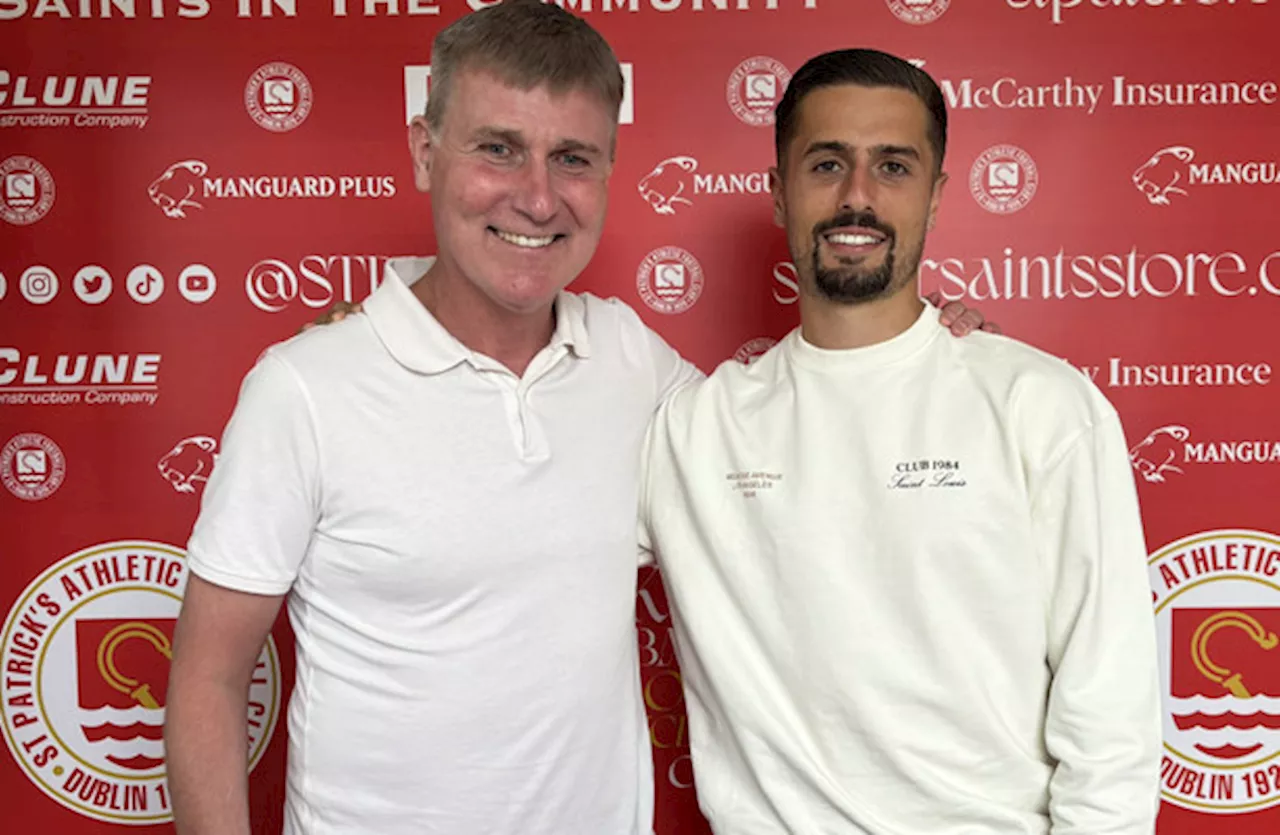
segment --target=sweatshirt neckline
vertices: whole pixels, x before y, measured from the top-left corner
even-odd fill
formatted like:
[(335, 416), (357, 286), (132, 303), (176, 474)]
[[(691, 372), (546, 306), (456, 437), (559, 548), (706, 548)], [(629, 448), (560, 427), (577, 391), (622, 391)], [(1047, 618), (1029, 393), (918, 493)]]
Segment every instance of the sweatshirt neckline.
[(797, 327), (788, 335), (785, 346), (788, 356), (797, 363), (811, 369), (843, 372), (874, 369), (909, 357), (925, 347), (940, 335), (939, 310), (926, 302), (920, 315), (909, 328), (891, 339), (864, 347), (848, 349), (825, 349), (808, 342), (803, 338), (801, 328)]

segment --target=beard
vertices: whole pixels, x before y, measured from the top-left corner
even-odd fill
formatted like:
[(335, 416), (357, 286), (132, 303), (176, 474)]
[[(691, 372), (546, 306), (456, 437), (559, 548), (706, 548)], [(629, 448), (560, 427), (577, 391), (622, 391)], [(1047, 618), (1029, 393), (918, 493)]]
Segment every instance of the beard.
[[(924, 241), (919, 242), (902, 262), (903, 269), (898, 270), (898, 240), (896, 231), (869, 212), (850, 212), (835, 217), (816, 226), (813, 232), (812, 273), (816, 290), (828, 300), (842, 304), (859, 304), (892, 295), (908, 283), (918, 268)], [(860, 265), (857, 259), (837, 258), (839, 266), (827, 267), (822, 264), (820, 252), (824, 234), (834, 228), (857, 226), (876, 230), (887, 237), (888, 252), (879, 266), (867, 268)]]

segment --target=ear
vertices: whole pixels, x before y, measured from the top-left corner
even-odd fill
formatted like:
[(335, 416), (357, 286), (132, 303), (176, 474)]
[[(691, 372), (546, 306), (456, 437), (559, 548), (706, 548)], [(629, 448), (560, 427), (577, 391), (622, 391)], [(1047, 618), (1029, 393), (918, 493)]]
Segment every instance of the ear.
[(773, 201), (774, 215), (774, 222), (778, 227), (785, 228), (786, 222), (786, 212), (785, 199), (782, 186), (780, 170), (776, 166), (770, 168), (768, 172), (771, 193)]
[(420, 192), (430, 192), (430, 172), (432, 156), (434, 149), (434, 139), (424, 116), (419, 115), (414, 117), (408, 128), (408, 140), (414, 175), (414, 185)]
[(933, 185), (930, 198), (926, 227), (927, 231), (932, 231), (935, 225), (937, 214), (945, 185), (948, 180), (948, 175), (944, 172), (938, 175)]

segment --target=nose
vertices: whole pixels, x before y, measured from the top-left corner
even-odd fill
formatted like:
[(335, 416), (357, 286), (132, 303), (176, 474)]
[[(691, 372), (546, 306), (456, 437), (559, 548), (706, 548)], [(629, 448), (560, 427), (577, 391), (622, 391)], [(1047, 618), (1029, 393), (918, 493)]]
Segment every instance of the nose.
[(850, 168), (840, 193), (840, 210), (845, 211), (864, 211), (872, 208), (875, 189), (875, 179), (868, 167), (864, 165), (857, 165)]
[(525, 166), (515, 192), (514, 208), (534, 223), (541, 225), (550, 222), (556, 214), (557, 199), (551, 174), (547, 166), (531, 162)]

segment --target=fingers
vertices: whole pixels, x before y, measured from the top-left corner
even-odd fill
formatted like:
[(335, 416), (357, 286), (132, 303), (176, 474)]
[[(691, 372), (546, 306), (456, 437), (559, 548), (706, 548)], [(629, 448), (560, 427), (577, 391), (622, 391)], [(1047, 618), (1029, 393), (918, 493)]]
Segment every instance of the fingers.
[(983, 323), (980, 329), (985, 332), (996, 334), (1003, 334), (1002, 328), (995, 322), (988, 321), (988, 322)]
[(957, 301), (953, 301), (941, 306), (940, 311), (940, 323), (944, 326), (954, 328), (955, 325), (967, 311), (966, 307), (961, 303)]
[(958, 336), (963, 336), (982, 326), (984, 322), (984, 318), (978, 309), (968, 309), (961, 314), (951, 326), (951, 332)]
[(925, 301), (935, 307), (941, 307), (942, 305), (941, 295), (940, 291), (935, 291), (923, 297)]

